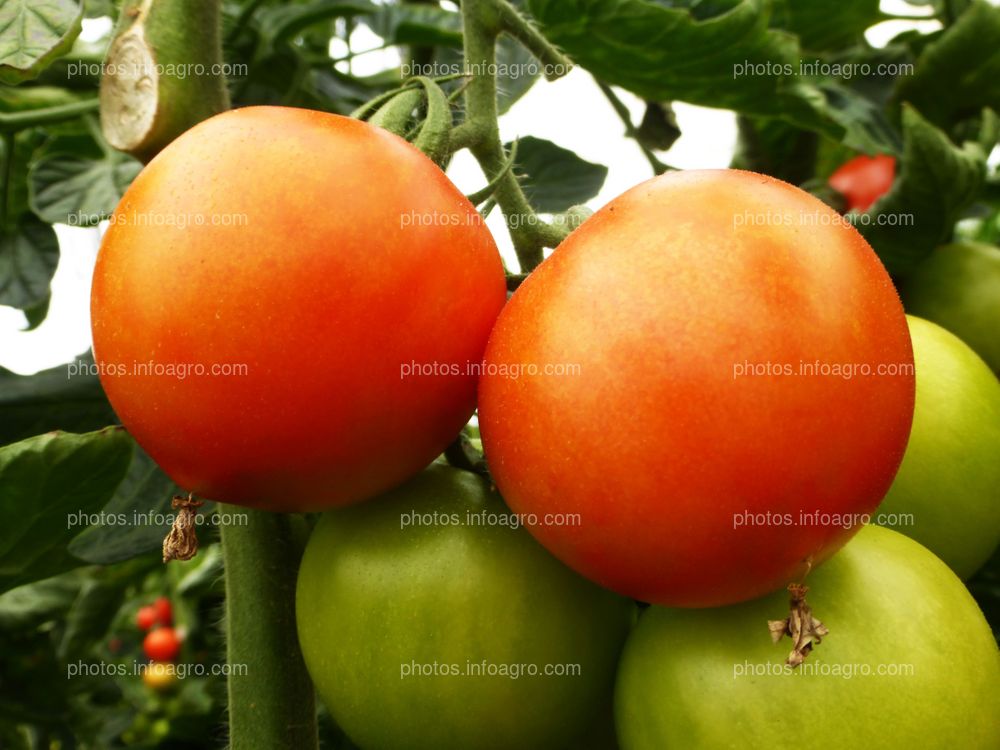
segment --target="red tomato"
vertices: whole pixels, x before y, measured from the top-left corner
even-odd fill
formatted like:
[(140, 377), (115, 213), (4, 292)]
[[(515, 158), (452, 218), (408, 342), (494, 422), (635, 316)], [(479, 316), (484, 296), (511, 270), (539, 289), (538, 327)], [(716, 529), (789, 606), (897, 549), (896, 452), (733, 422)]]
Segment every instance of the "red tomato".
[(173, 661), (180, 652), (181, 642), (173, 628), (167, 627), (159, 627), (148, 633), (143, 642), (143, 650), (147, 657), (154, 661)]
[(206, 498), (280, 511), (311, 510), (361, 500), (401, 482), (431, 461), (454, 437), (474, 410), (476, 374), (413, 374), (420, 368), (480, 361), (491, 326), (505, 300), (504, 274), (497, 247), (475, 210), (438, 167), (404, 140), (372, 125), (336, 115), (291, 108), (253, 107), (224, 113), (194, 127), (164, 149), (141, 173), (122, 199), (103, 240), (94, 275), (92, 297), (94, 351), (106, 393), (125, 427), (178, 485)]
[(137, 611), (136, 618), (136, 624), (139, 629), (144, 630), (148, 630), (158, 623), (158, 614), (156, 609), (152, 606), (144, 606)]
[(172, 605), (170, 601), (167, 597), (159, 597), (154, 602), (153, 607), (156, 613), (158, 623), (167, 626), (172, 625), (173, 619)]
[(865, 155), (860, 155), (841, 165), (829, 178), (828, 184), (845, 196), (848, 210), (866, 211), (873, 203), (890, 189), (895, 175), (896, 161), (894, 157), (889, 155), (879, 155), (872, 157)]
[[(734, 170), (673, 172), (637, 186), (588, 219), (522, 284), (500, 316), (489, 342), (480, 390), (480, 427), (493, 478), (507, 502), (551, 552), (582, 574), (620, 593), (665, 606), (713, 606), (754, 598), (798, 578), (845, 543), (863, 518), (823, 515), (872, 512), (888, 489), (904, 452), (915, 402), (912, 351), (903, 309), (886, 272), (864, 239), (829, 207), (795, 187), (766, 176)], [(882, 365), (898, 374), (874, 375)]]

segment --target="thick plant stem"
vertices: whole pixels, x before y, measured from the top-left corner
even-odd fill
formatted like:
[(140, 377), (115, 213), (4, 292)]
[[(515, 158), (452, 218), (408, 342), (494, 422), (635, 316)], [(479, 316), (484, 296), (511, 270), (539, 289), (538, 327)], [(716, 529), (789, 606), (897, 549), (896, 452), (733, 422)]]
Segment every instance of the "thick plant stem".
[(297, 573), (307, 533), (303, 519), (292, 515), (230, 508), (221, 527), (225, 567), (227, 661), (229, 665), (228, 696), (230, 750), (315, 750), (318, 746), (314, 688), (305, 667), (299, 647), (295, 621), (295, 592)]
[(100, 108), (102, 129), (110, 145), (147, 162), (172, 140), (197, 123), (229, 108), (229, 100), (222, 59), (220, 35), (221, 19), (220, 0), (125, 0), (114, 36), (109, 48), (100, 87)]
[[(467, 145), (491, 183), (497, 178), (495, 197), (506, 218), (509, 232), (523, 272), (529, 272), (542, 261), (544, 247), (555, 247), (568, 233), (567, 228), (542, 221), (531, 207), (513, 171), (509, 170), (508, 159), (500, 140), (495, 76), (488, 74), (473, 75), (465, 89), (466, 121), (460, 130), (456, 129), (455, 135), (461, 145)], [(463, 0), (462, 7), (466, 70), (494, 71), (496, 60), (496, 41), (499, 34), (514, 27), (512, 20), (517, 12), (503, 0)], [(526, 24), (517, 34), (520, 40), (531, 39), (532, 35)], [(549, 47), (548, 59), (558, 54)]]

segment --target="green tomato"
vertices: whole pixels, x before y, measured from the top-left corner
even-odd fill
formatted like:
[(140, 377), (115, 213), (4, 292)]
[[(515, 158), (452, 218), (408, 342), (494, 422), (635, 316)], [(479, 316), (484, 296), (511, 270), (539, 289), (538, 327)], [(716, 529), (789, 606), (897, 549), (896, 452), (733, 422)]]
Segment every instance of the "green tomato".
[(972, 349), (944, 328), (916, 317), (908, 316), (915, 361), (916, 395), (912, 430), (900, 469), (874, 520), (877, 524), (893, 528), (919, 541), (942, 559), (963, 579), (972, 575), (987, 560), (1000, 541), (1000, 382)]
[(1000, 372), (1000, 248), (983, 243), (963, 242), (939, 247), (902, 282), (901, 291), (906, 311), (937, 323), (958, 336), (973, 348), (995, 372)]
[(617, 660), (635, 612), (633, 603), (585, 581), (553, 558), (523, 529), (489, 485), (478, 475), (436, 464), (401, 487), (371, 501), (325, 514), (310, 537), (298, 575), (297, 620), (303, 656), (319, 693), (343, 731), (365, 750), (424, 750), (569, 747), (609, 707)]
[(808, 599), (814, 613), (831, 631), (795, 671), (784, 664), (791, 640), (771, 643), (767, 621), (783, 619), (789, 610), (783, 592), (744, 604), (711, 610), (671, 610), (654, 607), (645, 612), (625, 646), (614, 699), (619, 741), (623, 750), (672, 750), (676, 748), (760, 748), (769, 750), (865, 748), (869, 750), (937, 749), (993, 750), (1000, 747), (1000, 725), (994, 705), (1000, 686), (1000, 653), (982, 613), (957, 577), (935, 556), (915, 542), (891, 530), (868, 526), (827, 562), (810, 574)]

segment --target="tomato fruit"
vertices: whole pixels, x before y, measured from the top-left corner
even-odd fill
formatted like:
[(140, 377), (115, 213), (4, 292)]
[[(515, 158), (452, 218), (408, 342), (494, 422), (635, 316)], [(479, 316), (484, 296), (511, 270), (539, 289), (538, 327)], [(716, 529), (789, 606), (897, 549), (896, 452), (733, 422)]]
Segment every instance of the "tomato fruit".
[[(904, 313), (889, 278), (870, 247), (837, 213), (800, 189), (766, 176), (732, 170), (674, 172), (636, 186), (590, 218), (524, 281), (501, 314), (488, 344), (480, 387), (480, 428), (493, 479), (515, 513), (527, 515), (529, 530), (562, 561), (603, 586), (647, 602), (683, 606), (712, 606), (750, 599), (786, 585), (843, 545), (886, 493), (903, 454), (913, 409), (912, 353)], [(548, 523), (566, 514), (580, 514), (579, 524)]]
[(103, 239), (91, 288), (94, 350), (104, 389), (123, 424), (159, 465), (183, 488), (210, 499), (280, 511), (316, 509), (361, 500), (408, 478), (439, 454), (473, 413), (476, 383), (474, 371), (428, 375), (420, 368), (480, 361), (490, 328), (505, 300), (504, 270), (495, 243), (473, 207), (435, 164), (405, 141), (375, 126), (336, 115), (282, 107), (251, 107), (220, 114), (185, 132), (151, 161), (126, 192)]
[(474, 474), (436, 463), (406, 484), (370, 502), (325, 513), (311, 535), (300, 568), (297, 591), (297, 623), (303, 657), (319, 693), (339, 725), (355, 743), (368, 749), (565, 748), (609, 705), (617, 660), (635, 605), (584, 580), (554, 559), (522, 529), (486, 481)]
[(891, 188), (895, 176), (896, 162), (895, 157), (888, 155), (879, 155), (875, 156), (859, 155), (840, 166), (828, 179), (828, 184), (842, 194), (845, 198), (848, 210), (866, 211), (879, 198)]
[(172, 627), (159, 627), (149, 632), (143, 640), (143, 650), (147, 657), (154, 661), (172, 661), (179, 655), (181, 644), (180, 639)]
[(142, 678), (145, 685), (156, 692), (167, 692), (173, 689), (177, 683), (177, 678), (174, 672), (172, 665), (159, 662), (154, 662), (147, 665), (143, 671)]
[(976, 353), (952, 333), (937, 325), (910, 315), (909, 320), (916, 370), (916, 399), (912, 431), (900, 468), (874, 522), (889, 526), (917, 540), (941, 558), (962, 578), (967, 578), (984, 564), (1000, 541), (1000, 382)]
[(166, 597), (158, 597), (154, 602), (153, 607), (155, 611), (157, 620), (162, 625), (170, 626), (173, 622), (173, 613), (171, 601)]
[(766, 622), (787, 615), (787, 599), (784, 592), (736, 606), (712, 610), (670, 610), (653, 607), (644, 613), (625, 646), (616, 687), (616, 720), (621, 750), (662, 750), (666, 748), (838, 748), (861, 747), (884, 750), (914, 747), (942, 750), (959, 747), (984, 749), (1000, 747), (1000, 726), (995, 711), (983, 709), (983, 700), (1000, 690), (1000, 655), (987, 622), (964, 586), (942, 562), (916, 542), (888, 529), (867, 526), (840, 552), (810, 576), (810, 600), (814, 613), (831, 631), (794, 672), (783, 663), (791, 648), (788, 637), (772, 644)]
[(901, 293), (908, 312), (936, 323), (951, 331), (974, 349), (996, 373), (1000, 373), (1000, 265), (1000, 248), (982, 243), (962, 242), (939, 247), (901, 282)]
[(158, 623), (159, 619), (156, 608), (152, 606), (144, 606), (137, 611), (136, 618), (136, 625), (141, 630), (148, 630)]

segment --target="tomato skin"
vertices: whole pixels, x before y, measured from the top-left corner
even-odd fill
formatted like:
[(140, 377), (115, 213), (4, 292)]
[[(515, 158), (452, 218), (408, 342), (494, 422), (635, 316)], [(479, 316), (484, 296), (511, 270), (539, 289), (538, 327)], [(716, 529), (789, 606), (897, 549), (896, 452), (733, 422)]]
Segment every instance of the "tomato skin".
[(137, 611), (136, 618), (136, 625), (141, 630), (148, 630), (158, 623), (159, 619), (158, 614), (154, 606), (144, 606)]
[(154, 662), (147, 665), (142, 674), (142, 678), (145, 685), (156, 692), (168, 692), (175, 688), (178, 680), (171, 666), (171, 665), (161, 662)]
[(143, 650), (147, 657), (154, 661), (173, 661), (178, 656), (181, 646), (181, 642), (174, 629), (170, 627), (158, 627), (147, 634), (143, 641)]
[[(495, 243), (473, 207), (435, 164), (405, 141), (374, 126), (336, 115), (282, 107), (249, 107), (214, 116), (177, 138), (144, 169), (124, 196), (103, 239), (91, 290), (94, 349), (105, 391), (123, 424), (160, 466), (183, 488), (206, 498), (277, 511), (312, 510), (358, 501), (400, 482), (426, 465), (451, 441), (474, 410), (475, 375), (401, 377), (406, 364), (479, 362), (490, 329), (505, 299), (504, 272)], [(246, 368), (230, 376), (211, 373), (213, 365)], [(178, 363), (205, 367), (176, 377)]]
[(1000, 319), (1000, 248), (983, 243), (959, 242), (937, 248), (902, 281), (901, 294), (907, 311), (944, 327), (966, 342), (996, 373), (1000, 373), (1000, 337), (997, 333), (997, 326)]
[[(502, 312), (488, 345), (480, 388), (480, 428), (493, 479), (513, 511), (544, 519), (545, 514), (580, 513), (579, 525), (534, 524), (528, 528), (556, 557), (599, 584), (643, 601), (674, 606), (712, 606), (750, 599), (783, 586), (838, 549), (854, 532), (857, 524), (799, 522), (801, 512), (870, 514), (886, 492), (904, 451), (913, 409), (912, 351), (902, 307), (885, 270), (860, 235), (824, 204), (786, 183), (749, 172), (714, 170), (668, 174), (637, 186), (591, 217), (527, 278)], [(903, 364), (903, 374), (882, 377), (794, 376), (736, 377), (738, 364), (826, 363)], [(762, 226), (734, 228), (734, 217), (770, 213), (773, 220)], [(537, 364), (538, 373), (510, 377), (501, 371), (512, 363)], [(790, 514), (795, 525), (756, 523), (757, 515)], [(565, 375), (545, 375), (544, 366), (565, 363), (580, 368)]]
[[(337, 722), (357, 745), (368, 748), (418, 750), (545, 748), (567, 747), (609, 708), (618, 654), (633, 619), (634, 605), (582, 579), (552, 558), (523, 529), (496, 523), (467, 523), (468, 513), (512, 520), (512, 516), (486, 481), (473, 474), (436, 463), (405, 485), (369, 502), (324, 514), (309, 540), (299, 572), (296, 615), (303, 657), (318, 691)], [(575, 676), (528, 675), (525, 667), (519, 677), (483, 673), (484, 659), (491, 670), (520, 665), (580, 665)], [(467, 673), (468, 664), (479, 665), (480, 674)], [(431, 523), (434, 514), (448, 522)]]
[(916, 364), (916, 399), (913, 426), (903, 461), (890, 490), (880, 506), (876, 522), (912, 537), (940, 557), (962, 579), (968, 578), (988, 560), (1000, 540), (1000, 382), (973, 350), (953, 334), (935, 324), (912, 316), (908, 317)]
[(896, 158), (890, 155), (879, 155), (875, 156), (859, 155), (840, 166), (829, 178), (828, 184), (845, 196), (848, 210), (867, 211), (876, 200), (889, 191), (895, 178)]
[(169, 599), (161, 596), (156, 599), (152, 605), (156, 613), (157, 620), (161, 625), (170, 626), (173, 622), (173, 612), (172, 605)]
[(891, 530), (868, 526), (822, 567), (810, 574), (808, 600), (815, 614), (830, 630), (794, 674), (783, 665), (791, 649), (788, 637), (773, 645), (765, 623), (788, 615), (788, 596), (782, 591), (760, 600), (716, 610), (670, 610), (653, 607), (644, 613), (626, 645), (619, 670), (615, 700), (618, 737), (622, 750), (659, 750), (677, 747), (734, 748), (867, 748), (889, 750), (912, 747), (945, 750), (958, 747), (983, 749), (1000, 747), (1000, 726), (995, 711), (983, 711), (981, 699), (1000, 690), (1000, 655), (986, 620), (965, 587), (942, 562), (919, 544)]

